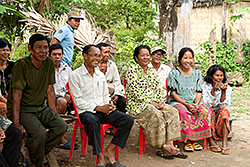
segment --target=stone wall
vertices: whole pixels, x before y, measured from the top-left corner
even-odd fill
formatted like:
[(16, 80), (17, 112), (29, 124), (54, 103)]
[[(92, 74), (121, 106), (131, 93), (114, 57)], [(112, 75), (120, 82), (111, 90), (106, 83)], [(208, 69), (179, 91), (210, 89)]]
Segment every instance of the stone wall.
[[(212, 29), (216, 32), (216, 38), (221, 41), (222, 39), (222, 30), (224, 25), (226, 29), (226, 34), (227, 40), (231, 39), (231, 40), (236, 42), (240, 46), (241, 43), (245, 42), (250, 40), (250, 14), (245, 13), (243, 18), (235, 22), (229, 21), (230, 16), (235, 15), (241, 13), (236, 9), (239, 7), (246, 6), (250, 6), (250, 2), (243, 2), (236, 4), (232, 4), (232, 8), (235, 10), (231, 10), (230, 6), (228, 3), (213, 5), (207, 7), (205, 6), (199, 7), (197, 6), (193, 8), (191, 16), (191, 33), (192, 39), (191, 46), (194, 50), (197, 47), (194, 45), (199, 43), (197, 42), (203, 42), (207, 40)], [(181, 8), (177, 6), (178, 19), (180, 16), (180, 12)], [(196, 0), (196, 3), (203, 1)]]

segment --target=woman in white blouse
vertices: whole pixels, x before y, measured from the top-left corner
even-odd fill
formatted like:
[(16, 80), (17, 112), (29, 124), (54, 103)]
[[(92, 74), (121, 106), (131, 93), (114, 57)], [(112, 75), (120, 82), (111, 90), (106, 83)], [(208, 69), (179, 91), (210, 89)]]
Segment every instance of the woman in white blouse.
[(227, 79), (225, 70), (222, 66), (218, 65), (213, 65), (208, 69), (207, 74), (204, 79), (203, 89), (202, 93), (203, 101), (206, 104), (211, 108), (212, 114), (212, 134), (214, 139), (219, 140), (217, 139), (222, 139), (222, 149), (218, 146), (211, 146), (209, 147), (211, 151), (218, 152), (222, 151), (220, 152), (223, 154), (230, 154), (231, 150), (228, 146), (227, 140), (229, 132), (230, 132), (229, 123), (229, 118), (230, 114), (228, 109), (231, 103), (231, 93), (232, 89), (226, 82)]

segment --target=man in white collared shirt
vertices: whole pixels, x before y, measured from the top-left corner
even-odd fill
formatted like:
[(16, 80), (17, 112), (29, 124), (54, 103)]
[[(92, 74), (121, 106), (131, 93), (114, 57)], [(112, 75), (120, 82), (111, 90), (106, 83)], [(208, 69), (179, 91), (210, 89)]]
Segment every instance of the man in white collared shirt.
[[(133, 118), (130, 116), (117, 110), (111, 101), (108, 93), (108, 89), (104, 74), (97, 67), (99, 62), (101, 58), (100, 51), (95, 45), (86, 45), (83, 49), (84, 64), (79, 68), (74, 71), (70, 74), (69, 83), (69, 87), (79, 112), (79, 117), (89, 139), (89, 143), (93, 146), (93, 154), (98, 156), (98, 164), (97, 166), (101, 165), (105, 166), (105, 161), (104, 156), (109, 159), (111, 166), (118, 165), (124, 167), (119, 162), (115, 160), (113, 153), (115, 146), (124, 147), (134, 122)], [(118, 128), (111, 142), (105, 150), (105, 155), (103, 155), (101, 151), (100, 138), (100, 127), (102, 123), (110, 124), (117, 128)]]
[(123, 89), (118, 71), (118, 69), (114, 61), (108, 59), (110, 55), (110, 45), (106, 43), (100, 43), (96, 46), (100, 49), (102, 58), (103, 59), (99, 62), (101, 63), (105, 63), (107, 68), (105, 74), (106, 81), (108, 84), (109, 90), (111, 97), (111, 98), (119, 111), (126, 113), (126, 99), (123, 95), (124, 90)]
[(160, 83), (160, 87), (161, 85), (163, 91), (164, 91), (165, 96), (167, 95), (166, 86), (167, 86), (166, 83), (166, 78), (167, 78), (169, 73), (171, 70), (171, 68), (170, 67), (166, 65), (161, 63), (161, 61), (163, 57), (164, 54), (166, 53), (161, 47), (157, 46), (153, 48), (151, 52), (151, 58), (152, 60), (150, 64), (149, 65), (150, 67), (154, 67), (154, 68), (158, 73)]

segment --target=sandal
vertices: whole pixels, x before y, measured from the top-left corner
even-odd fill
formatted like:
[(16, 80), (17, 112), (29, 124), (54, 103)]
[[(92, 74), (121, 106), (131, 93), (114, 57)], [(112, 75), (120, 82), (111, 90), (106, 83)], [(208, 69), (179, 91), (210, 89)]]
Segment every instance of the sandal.
[(191, 145), (193, 144), (186, 144), (184, 150), (189, 152), (193, 152), (194, 150), (193, 146)]
[(219, 146), (217, 145), (215, 146), (209, 146), (208, 148), (213, 152), (221, 152), (221, 150)]
[(186, 155), (181, 152), (179, 152), (179, 154), (173, 156), (175, 157), (185, 159), (189, 156), (187, 155)]
[(221, 150), (222, 148), (221, 153), (221, 154), (225, 155), (229, 155), (231, 152), (230, 148), (229, 147), (225, 148), (222, 147)]
[[(71, 141), (69, 140), (68, 142), (63, 145), (58, 144), (57, 143), (56, 148), (66, 149), (70, 150), (71, 146)], [(78, 148), (79, 147), (81, 146), (75, 143), (74, 148), (74, 150)]]
[(156, 154), (161, 157), (167, 159), (174, 159), (174, 155), (166, 155), (161, 151), (157, 151)]
[(196, 142), (193, 143), (193, 148), (195, 151), (199, 151), (203, 149), (203, 147), (199, 144)]
[(119, 161), (115, 161), (112, 165), (110, 162), (106, 164), (106, 167), (127, 167), (121, 164), (120, 163)]

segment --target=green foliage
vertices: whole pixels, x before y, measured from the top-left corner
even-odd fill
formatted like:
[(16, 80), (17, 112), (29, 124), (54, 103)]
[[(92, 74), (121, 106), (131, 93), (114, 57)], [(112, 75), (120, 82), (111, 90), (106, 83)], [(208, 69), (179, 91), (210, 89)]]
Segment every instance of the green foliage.
[[(164, 48), (164, 41), (161, 39), (156, 40), (156, 39), (145, 37), (143, 40), (135, 42), (135, 39), (132, 37), (127, 37), (127, 41), (125, 42), (118, 42), (118, 48), (115, 59), (118, 69), (120, 72), (120, 73), (122, 77), (130, 64), (135, 64), (135, 62), (133, 58), (134, 50), (136, 47), (143, 44), (143, 45), (147, 45), (151, 48), (157, 46)], [(162, 62), (163, 63), (164, 63), (169, 60), (166, 56), (164, 56)]]
[[(244, 15), (243, 14), (240, 14), (231, 16), (230, 17), (229, 21), (233, 21), (234, 22), (239, 19), (243, 18)], [(242, 6), (244, 7), (240, 7), (237, 9), (241, 12), (245, 12), (250, 13), (250, 6)], [(239, 3), (243, 1), (244, 0), (225, 0), (225, 2), (234, 3)], [(230, 6), (231, 10), (231, 14), (233, 12), (234, 8), (231, 7), (231, 4)]]
[(240, 15), (236, 15), (230, 16), (229, 22), (230, 21), (235, 22), (237, 20), (243, 18), (243, 14), (238, 14)]
[[(238, 48), (236, 47), (238, 47), (235, 42), (230, 41), (223, 45), (221, 42), (217, 41), (216, 44), (216, 59), (215, 64), (218, 64), (222, 66), (226, 69), (227, 73), (231, 73), (240, 71), (242, 67), (242, 64), (236, 63), (237, 58), (235, 57), (239, 54), (234, 51)], [(201, 70), (204, 76), (209, 67), (209, 55), (213, 48), (212, 49), (212, 44), (210, 41), (206, 41), (204, 42), (199, 44), (197, 49), (201, 50), (202, 52), (203, 53), (198, 53), (194, 58), (197, 65), (197, 66), (201, 67)]]
[(87, 10), (95, 19), (97, 23), (97, 25), (104, 29), (109, 29), (115, 27), (113, 26), (119, 27), (124, 25), (128, 28), (131, 29), (131, 28), (136, 26), (140, 26), (144, 24), (148, 24), (150, 22), (155, 18), (157, 14), (155, 10), (152, 6), (152, 1), (150, 0), (118, 0), (120, 1), (114, 0), (105, 0), (101, 1), (93, 0), (82, 0), (81, 7)]
[(241, 50), (243, 53), (244, 59), (242, 63), (244, 68), (243, 68), (242, 72), (244, 73), (243, 77), (244, 75), (244, 81), (248, 82), (249, 81), (250, 69), (250, 41), (243, 43), (242, 46), (242, 50)]
[(71, 63), (71, 69), (74, 70), (81, 66), (82, 66), (82, 65), (84, 61), (84, 59), (82, 53), (77, 52), (80, 50), (74, 49), (73, 57)]
[(24, 17), (19, 13), (19, 7), (17, 3), (12, 3), (8, 1), (0, 1), (0, 30), (4, 30), (4, 35), (11, 43), (14, 42), (16, 36), (21, 36), (23, 35), (22, 31), (21, 31), (23, 27), (23, 23), (19, 23), (21, 22), (17, 21)]

